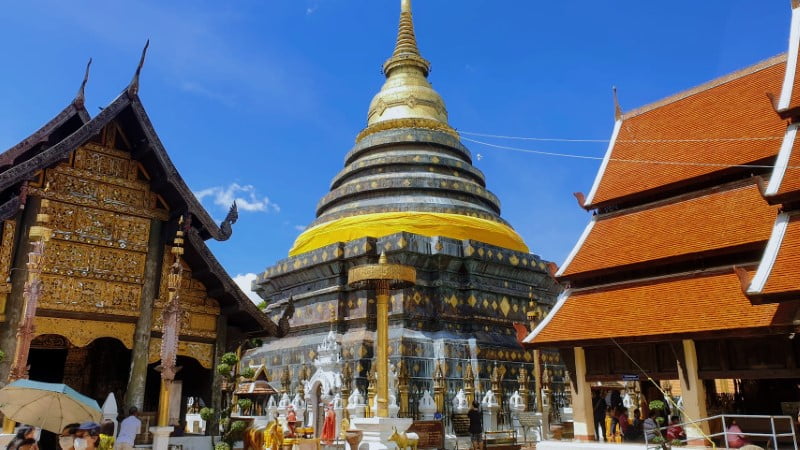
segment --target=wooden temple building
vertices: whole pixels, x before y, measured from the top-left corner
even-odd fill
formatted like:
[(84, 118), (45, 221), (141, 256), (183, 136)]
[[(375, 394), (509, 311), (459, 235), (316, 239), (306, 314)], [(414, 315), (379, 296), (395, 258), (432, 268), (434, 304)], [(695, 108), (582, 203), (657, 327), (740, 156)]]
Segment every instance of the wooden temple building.
[[(800, 210), (800, 139), (796, 139), (800, 109), (800, 73), (798, 69), (800, 38), (800, 12), (795, 1), (788, 52), (631, 112), (623, 113), (617, 103), (616, 120), (607, 153), (588, 196), (577, 194), (580, 205), (593, 215), (570, 255), (557, 272), (557, 279), (567, 287), (553, 309), (523, 341), (531, 348), (558, 347), (570, 367), (576, 437), (593, 438), (591, 388), (597, 382), (628, 379), (678, 380), (687, 421), (721, 413), (782, 414), (782, 403), (800, 400), (797, 383), (800, 373), (800, 340), (794, 337), (800, 323)], [(661, 395), (643, 380), (640, 388), (648, 402)], [(734, 393), (716, 392), (722, 379), (735, 386)]]
[[(288, 335), (247, 352), (242, 364), (267, 368), (271, 380), (285, 380), (285, 390), (294, 393), (311, 377), (312, 364), (331, 328), (342, 349), (342, 398), (357, 387), (363, 395), (371, 392), (376, 323), (375, 290), (348, 287), (348, 268), (377, 261), (383, 251), (392, 263), (414, 267), (417, 275), (416, 285), (391, 292), (389, 319), (389, 359), (398, 372), (400, 417), (418, 417), (416, 405), (424, 390), (440, 393), (436, 404), (448, 406), (458, 390), (463, 388), (470, 399), (489, 390), (493, 379), (499, 395), (506, 399), (517, 389), (533, 392), (534, 351), (523, 349), (516, 332), (527, 320), (527, 314), (552, 306), (561, 288), (552, 279), (549, 263), (531, 253), (523, 240), (501, 216), (499, 199), (487, 189), (483, 173), (472, 164), (472, 156), (449, 123), (445, 103), (428, 81), (430, 64), (418, 50), (409, 0), (403, 0), (395, 48), (383, 67), (386, 82), (370, 103), (365, 128), (356, 135), (355, 144), (345, 155), (343, 169), (332, 179), (330, 191), (317, 204), (316, 219), (297, 239), (287, 258), (268, 267), (253, 283), (254, 290), (266, 301), (268, 313), (276, 323), (291, 325)], [(554, 385), (562, 386), (565, 373), (557, 352), (548, 352), (545, 364)], [(333, 392), (322, 392), (306, 397), (315, 401)]]
[(179, 295), (182, 312), (177, 364), (183, 368), (176, 377), (183, 382), (183, 397), (199, 397), (209, 406), (219, 401), (219, 389), (212, 369), (223, 352), (251, 331), (274, 333), (277, 327), (237, 287), (206, 245), (206, 239), (227, 240), (238, 215), (234, 205), (222, 225), (216, 225), (181, 177), (159, 139), (139, 97), (138, 71), (132, 82), (94, 118), (84, 108), (84, 81), (75, 100), (33, 134), (0, 155), (0, 218), (2, 225), (0, 256), (0, 347), (7, 357), (0, 365), (0, 380), (7, 381), (14, 358), (19, 324), (26, 302), (24, 288), (30, 240), (29, 229), (38, 215), (47, 214), (52, 235), (44, 247), (41, 268), (41, 283), (28, 362), (30, 379), (65, 383), (101, 402), (113, 392), (121, 407), (137, 406), (145, 411), (157, 410), (160, 378), (155, 369), (160, 357), (161, 318), (167, 295), (167, 273), (174, 262), (169, 250), (183, 217), (184, 251), (178, 262), (183, 266)]

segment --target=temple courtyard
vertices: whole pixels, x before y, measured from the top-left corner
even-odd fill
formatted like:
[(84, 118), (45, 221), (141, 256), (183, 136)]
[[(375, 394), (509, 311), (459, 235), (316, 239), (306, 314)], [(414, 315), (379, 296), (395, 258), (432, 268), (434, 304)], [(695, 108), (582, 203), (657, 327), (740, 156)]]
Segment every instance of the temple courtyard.
[[(100, 435), (152, 450), (382, 450), (435, 448), (455, 450), (749, 448), (796, 449), (800, 422), (800, 2), (785, 2), (788, 46), (749, 65), (655, 102), (624, 110), (614, 89), (608, 115), (610, 136), (593, 176), (578, 178), (586, 192), (575, 192), (583, 232), (570, 241), (565, 261), (549, 261), (538, 254), (527, 227), (489, 188), (505, 180), (492, 180), (474, 147), (492, 136), (462, 131), (452, 124), (442, 91), (463, 106), (458, 89), (438, 85), (418, 41), (434, 48), (446, 45), (426, 37), (429, 22), (415, 28), (411, 0), (400, 0), (398, 22), (380, 24), (388, 57), (380, 68), (384, 84), (371, 95), (363, 128), (344, 133), (353, 141), (326, 143), (338, 147), (341, 167), (326, 168), (329, 188), (316, 202), (311, 223), (294, 226), (286, 254), (245, 277), (225, 269), (241, 215), (280, 208), (255, 192), (255, 187), (192, 189), (164, 144), (181, 138), (156, 133), (169, 102), (146, 109), (149, 39), (142, 50), (130, 82), (99, 110), (87, 107), (91, 59), (75, 96), (35, 131), (0, 154), (0, 411), (4, 418), (0, 441), (11, 450), (33, 445), (13, 437), (26, 424), (37, 429), (38, 449), (55, 450)], [(314, 163), (312, 156), (292, 154), (293, 182), (283, 190), (302, 191)], [(221, 151), (216, 160), (191, 159), (210, 177), (214, 169), (238, 158)], [(584, 159), (581, 155), (527, 149), (528, 154)], [(525, 191), (508, 194), (507, 203), (527, 202)], [(271, 242), (281, 233), (265, 228), (257, 238)], [(300, 93), (281, 104), (303, 103)], [(31, 411), (46, 394), (47, 406)], [(534, 236), (547, 240), (543, 224)], [(544, 143), (554, 139), (515, 137)]]

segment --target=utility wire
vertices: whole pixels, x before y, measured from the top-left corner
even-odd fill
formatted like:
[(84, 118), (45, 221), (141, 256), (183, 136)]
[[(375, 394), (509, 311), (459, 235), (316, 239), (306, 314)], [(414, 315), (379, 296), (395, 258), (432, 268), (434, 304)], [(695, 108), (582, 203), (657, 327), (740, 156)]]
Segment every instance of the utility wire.
[[(708, 163), (702, 162), (680, 161), (646, 160), (638, 159), (609, 158), (609, 161), (624, 163), (665, 165), (678, 166), (688, 166), (707, 167), (730, 168), (769, 169), (775, 168), (775, 165), (743, 164)], [(596, 160), (603, 160), (605, 157), (544, 151), (494, 144), (461, 136), (462, 140), (494, 148), (547, 156), (561, 157), (577, 159)], [(787, 166), (787, 169), (800, 169), (800, 166)]]
[[(769, 136), (765, 137), (741, 137), (719, 138), (698, 138), (676, 139), (617, 139), (616, 142), (637, 143), (669, 143), (673, 142), (680, 143), (719, 142), (754, 141), (761, 141), (782, 140), (784, 136)], [(565, 138), (523, 137), (525, 136), (496, 135), (492, 134), (462, 131), (457, 132), (462, 135), (502, 139), (531, 141), (544, 142), (561, 142), (584, 143), (608, 143), (610, 139), (587, 139)]]

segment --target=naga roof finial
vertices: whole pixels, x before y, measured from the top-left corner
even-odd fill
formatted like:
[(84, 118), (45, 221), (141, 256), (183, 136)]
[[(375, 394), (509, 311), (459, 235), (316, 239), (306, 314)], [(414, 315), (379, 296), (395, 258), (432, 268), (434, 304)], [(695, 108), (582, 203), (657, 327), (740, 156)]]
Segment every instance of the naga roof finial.
[(147, 50), (149, 46), (149, 39), (147, 39), (141, 55), (140, 60), (134, 75), (127, 89), (128, 93), (131, 95), (137, 95), (139, 88), (139, 78), (145, 59)]
[(227, 240), (232, 234), (232, 225), (235, 224), (238, 219), (238, 209), (235, 199), (230, 208), (228, 213), (223, 221), (220, 225), (220, 230), (221, 236), (218, 240)]
[(90, 71), (90, 67), (92, 62), (92, 58), (90, 57), (86, 66), (85, 73), (84, 77), (77, 93), (73, 102), (77, 106), (83, 106), (85, 102), (85, 87), (88, 81)]
[(612, 88), (614, 104), (615, 112), (615, 120), (618, 120), (617, 121), (622, 119), (623, 113), (622, 109), (618, 100), (617, 90), (616, 86), (613, 86)]

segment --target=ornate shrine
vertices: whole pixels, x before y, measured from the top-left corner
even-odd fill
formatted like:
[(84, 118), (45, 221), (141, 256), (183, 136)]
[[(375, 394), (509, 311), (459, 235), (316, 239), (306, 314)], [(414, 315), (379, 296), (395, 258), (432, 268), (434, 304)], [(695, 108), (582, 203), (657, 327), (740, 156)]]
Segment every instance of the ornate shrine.
[[(245, 333), (255, 331), (275, 334), (277, 327), (252, 304), (220, 266), (204, 242), (208, 239), (228, 240), (237, 217), (235, 203), (221, 225), (215, 224), (179, 175), (158, 138), (138, 96), (138, 71), (131, 84), (93, 119), (84, 108), (83, 83), (76, 98), (63, 111), (28, 138), (0, 155), (0, 218), (3, 222), (0, 260), (0, 318), (0, 348), (8, 355), (14, 355), (25, 277), (24, 265), (30, 238), (25, 233), (38, 213), (47, 212), (52, 235), (42, 255), (41, 288), (29, 361), (31, 378), (66, 383), (102, 402), (110, 392), (127, 405), (153, 411), (158, 401), (158, 390), (151, 387), (157, 375), (153, 369), (161, 358), (162, 314), (167, 302), (173, 238), (179, 229), (178, 218), (187, 218), (180, 229), (185, 235), (185, 253), (176, 257), (180, 275), (180, 333), (177, 351), (178, 364), (186, 369), (175, 377), (184, 381), (184, 396), (202, 397), (211, 406), (218, 400), (212, 368), (217, 358)], [(6, 380), (9, 370), (9, 359), (0, 364), (0, 379)]]

